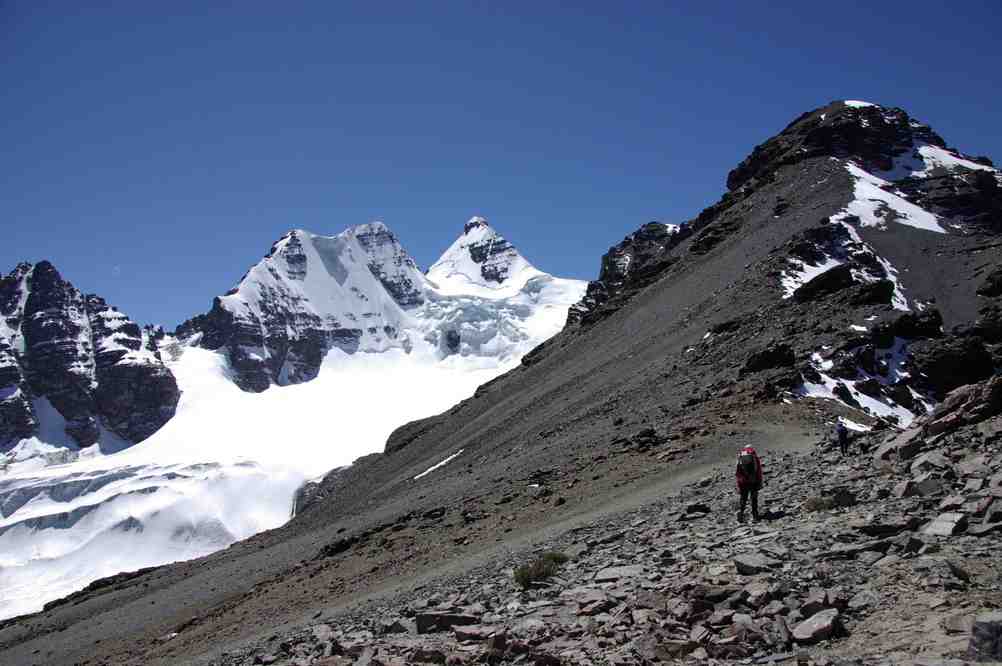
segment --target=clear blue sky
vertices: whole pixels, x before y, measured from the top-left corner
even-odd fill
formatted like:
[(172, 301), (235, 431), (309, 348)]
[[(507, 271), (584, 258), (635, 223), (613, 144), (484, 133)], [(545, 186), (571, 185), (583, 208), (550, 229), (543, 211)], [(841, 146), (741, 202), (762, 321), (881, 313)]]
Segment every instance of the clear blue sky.
[(0, 225), (0, 270), (9, 271), (17, 261), (49, 259), (82, 290), (99, 293), (138, 321), (172, 325), (207, 309), (213, 296), (224, 292), (290, 227), (333, 235), (350, 225), (382, 218), (424, 268), (436, 259), (474, 213), (484, 215), (540, 268), (563, 276), (595, 277), (602, 252), (647, 220), (681, 221), (692, 217), (722, 194), (727, 171), (754, 147), (802, 112), (836, 99), (854, 98), (903, 107), (938, 130), (953, 147), (1002, 160), (999, 26), (1002, 3), (969, 1), (950, 7), (941, 2), (735, 3), (564, 3), (388, 2), (242, 2), (205, 8), (209, 3), (120, 2), (84, 10), (82, 2), (0, 1)]

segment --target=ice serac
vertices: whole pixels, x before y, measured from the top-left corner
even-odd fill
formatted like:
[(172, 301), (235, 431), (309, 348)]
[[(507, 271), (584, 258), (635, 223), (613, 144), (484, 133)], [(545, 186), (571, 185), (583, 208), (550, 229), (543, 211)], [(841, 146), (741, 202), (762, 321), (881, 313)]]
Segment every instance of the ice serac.
[(163, 363), (156, 348), (156, 332), (151, 328), (142, 329), (98, 296), (81, 294), (72, 284), (64, 280), (52, 264), (44, 260), (35, 265), (23, 263), (0, 281), (0, 452), (16, 448), (15, 456), (55, 444), (59, 448), (71, 450), (99, 443), (106, 447), (138, 442), (155, 432), (173, 415), (180, 394), (173, 376)]

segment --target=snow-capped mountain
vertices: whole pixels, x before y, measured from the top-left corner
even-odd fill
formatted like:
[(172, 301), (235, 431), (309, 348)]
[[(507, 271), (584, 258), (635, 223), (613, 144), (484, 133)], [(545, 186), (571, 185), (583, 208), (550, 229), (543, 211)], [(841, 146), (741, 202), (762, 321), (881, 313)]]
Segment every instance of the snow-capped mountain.
[[(185, 322), (174, 335), (154, 339), (96, 298), (74, 296), (77, 306), (64, 308), (83, 322), (72, 330), (72, 372), (102, 380), (108, 360), (127, 367), (155, 364), (181, 391), (174, 418), (144, 434), (143, 441), (111, 456), (91, 449), (66, 451), (58, 465), (45, 467), (43, 458), (11, 457), (0, 483), (0, 618), (39, 609), (42, 604), (116, 572), (204, 555), (288, 520), (296, 490), (306, 481), (382, 448), (393, 430), (407, 422), (444, 411), (499, 374), (519, 364), (521, 357), (561, 329), (568, 308), (584, 294), (584, 282), (556, 278), (535, 268), (481, 218), (474, 218), (426, 277), (384, 223), (362, 224), (330, 237), (297, 230), (285, 234), (230, 292), (215, 299), (211, 311)], [(28, 452), (27, 443), (57, 451), (65, 442), (50, 433), (71, 417), (52, 401), (39, 415), (35, 439), (19, 439), (16, 450)], [(115, 400), (103, 401), (107, 408), (94, 417), (95, 424), (130, 425), (144, 414), (139, 410), (120, 416)], [(3, 302), (23, 303), (23, 291), (14, 291)], [(92, 339), (93, 354), (82, 353)], [(31, 269), (19, 269), (20, 281)]]
[(142, 329), (98, 296), (84, 295), (62, 277), (51, 263), (44, 261), (34, 265), (23, 263), (0, 281), (0, 450), (13, 459), (47, 452), (58, 458), (66, 448), (72, 450), (97, 444), (103, 451), (118, 449), (147, 438), (173, 416), (179, 393), (173, 377), (163, 364), (152, 329)]
[(263, 391), (271, 385), (293, 385), (314, 378), (326, 353), (335, 348), (349, 354), (434, 348), (441, 359), (451, 354), (482, 355), (504, 359), (513, 354), (524, 354), (526, 344), (539, 336), (526, 330), (549, 309), (545, 304), (563, 302), (560, 293), (571, 284), (537, 270), (481, 218), (476, 217), (466, 224), (463, 233), (424, 276), (387, 226), (378, 222), (356, 226), (330, 238), (295, 229), (277, 241), (264, 259), (254, 266), (234, 289), (214, 301), (211, 311), (179, 326), (177, 336), (208, 349), (224, 351), (239, 385), (247, 391)]

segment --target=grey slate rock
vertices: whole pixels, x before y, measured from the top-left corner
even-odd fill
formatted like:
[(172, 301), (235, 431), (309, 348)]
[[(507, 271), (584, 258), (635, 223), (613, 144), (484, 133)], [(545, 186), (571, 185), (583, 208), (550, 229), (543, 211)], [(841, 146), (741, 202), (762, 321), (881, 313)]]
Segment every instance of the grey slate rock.
[(978, 615), (975, 619), (972, 627), (967, 656), (977, 661), (997, 661), (1002, 659), (1002, 612), (995, 612)]
[(817, 613), (799, 624), (793, 631), (793, 638), (798, 644), (811, 645), (838, 635), (842, 629), (838, 609), (828, 609)]

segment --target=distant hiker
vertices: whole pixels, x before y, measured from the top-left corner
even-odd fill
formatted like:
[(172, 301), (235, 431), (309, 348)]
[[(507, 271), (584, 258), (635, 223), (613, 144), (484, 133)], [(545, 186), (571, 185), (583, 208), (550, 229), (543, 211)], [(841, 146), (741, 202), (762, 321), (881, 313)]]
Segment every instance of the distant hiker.
[(849, 433), (847, 428), (843, 422), (839, 419), (835, 430), (835, 434), (841, 454), (844, 458), (847, 454), (848, 450)]
[(749, 494), (751, 498), (753, 520), (757, 522), (759, 518), (758, 503), (758, 493), (764, 482), (761, 462), (754, 448), (747, 446), (739, 451), (737, 460), (736, 475), (737, 488), (740, 496), (740, 505), (738, 515), (738, 522), (744, 522), (744, 514)]

